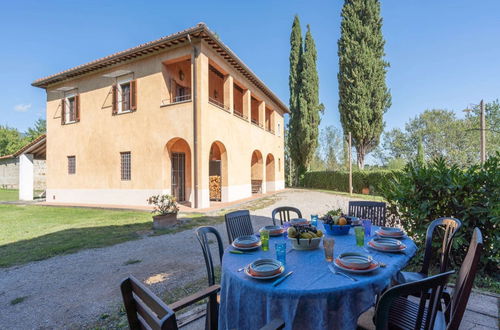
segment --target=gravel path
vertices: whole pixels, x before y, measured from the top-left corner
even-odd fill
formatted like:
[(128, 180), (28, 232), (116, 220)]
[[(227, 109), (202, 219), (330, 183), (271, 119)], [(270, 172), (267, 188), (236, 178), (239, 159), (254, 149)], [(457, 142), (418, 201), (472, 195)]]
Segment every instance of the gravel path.
[[(20, 266), (0, 270), (0, 328), (23, 329), (83, 328), (88, 324), (92, 324), (104, 313), (112, 313), (120, 302), (119, 282), (130, 273), (144, 281), (157, 293), (182, 285), (206, 276), (206, 272), (202, 255), (193, 230), (188, 230), (175, 234), (149, 237), (109, 247), (82, 251), (74, 254), (61, 256)], [(252, 212), (255, 230), (270, 222), (271, 210), (278, 206), (286, 205), (298, 207), (307, 219), (313, 213), (322, 213), (329, 209), (340, 207), (347, 209), (347, 197), (312, 191), (289, 190), (278, 194), (278, 199), (273, 205)], [(223, 223), (217, 226), (226, 245), (227, 236)], [(22, 297), (27, 297), (20, 303), (12, 305), (10, 301)], [(140, 263), (125, 265), (128, 260), (141, 260)]]

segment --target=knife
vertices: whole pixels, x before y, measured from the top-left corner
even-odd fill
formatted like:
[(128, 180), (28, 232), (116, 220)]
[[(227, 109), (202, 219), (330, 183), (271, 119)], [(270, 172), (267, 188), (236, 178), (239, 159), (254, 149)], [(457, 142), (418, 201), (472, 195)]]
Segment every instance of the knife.
[(292, 271), (290, 271), (281, 278), (277, 280), (274, 283), (273, 281), (273, 286), (276, 286), (280, 284), (289, 276), (294, 272)]

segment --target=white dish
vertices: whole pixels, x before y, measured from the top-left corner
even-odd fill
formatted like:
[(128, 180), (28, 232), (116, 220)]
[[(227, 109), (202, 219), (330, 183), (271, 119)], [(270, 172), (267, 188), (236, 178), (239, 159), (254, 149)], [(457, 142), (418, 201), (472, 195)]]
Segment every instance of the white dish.
[(267, 226), (262, 227), (259, 231), (259, 235), (261, 230), (268, 230), (270, 236), (278, 236), (282, 235), (285, 231), (283, 227), (282, 226), (278, 226), (271, 225)]
[(348, 267), (363, 269), (369, 268), (373, 261), (372, 257), (366, 254), (354, 252), (347, 252), (340, 254), (338, 258), (342, 263), (344, 265)]
[(321, 237), (312, 238), (310, 239), (306, 238), (302, 238), (300, 239), (288, 237), (292, 244), (293, 249), (298, 250), (312, 250), (318, 248), (319, 245), (321, 241)]
[(398, 234), (385, 234), (380, 231), (380, 230), (377, 230), (376, 232), (375, 230), (375, 234), (382, 238), (395, 238), (400, 239), (405, 237), (405, 233), (403, 232), (402, 232)]
[(393, 238), (388, 238), (385, 237), (381, 238), (373, 238), (371, 241), (373, 244), (379, 247), (395, 248), (399, 248), (402, 244), (401, 241), (398, 240)]
[(259, 240), (256, 246), (246, 247), (244, 247), (236, 246), (234, 241), (231, 245), (236, 249), (244, 251), (247, 251), (256, 249), (260, 247), (262, 243)]
[(280, 272), (276, 274), (269, 276), (255, 276), (250, 274), (249, 271), (249, 266), (248, 266), (246, 267), (245, 267), (244, 271), (246, 275), (252, 278), (262, 280), (272, 279), (278, 277), (283, 274), (285, 268), (283, 265), (280, 269)]
[(403, 252), (405, 251), (407, 247), (403, 244), (402, 243), (400, 248), (393, 249), (385, 247), (378, 246), (370, 244), (373, 241), (369, 241), (367, 245), (371, 248), (378, 251), (383, 252), (394, 253)]
[(335, 259), (334, 263), (336, 267), (345, 271), (356, 274), (362, 274), (371, 272), (379, 268), (381, 266), (380, 265), (377, 261), (373, 260), (371, 264), (376, 266), (372, 267), (371, 267), (367, 269), (353, 269), (345, 267), (337, 263), (337, 259)]
[(276, 271), (280, 269), (283, 265), (280, 261), (273, 259), (260, 259), (255, 261), (249, 265), (249, 266), (255, 274), (256, 273), (260, 276), (270, 276), (274, 275)]
[(391, 227), (380, 227), (379, 231), (383, 234), (388, 235), (401, 235), (403, 234), (403, 230), (399, 228)]

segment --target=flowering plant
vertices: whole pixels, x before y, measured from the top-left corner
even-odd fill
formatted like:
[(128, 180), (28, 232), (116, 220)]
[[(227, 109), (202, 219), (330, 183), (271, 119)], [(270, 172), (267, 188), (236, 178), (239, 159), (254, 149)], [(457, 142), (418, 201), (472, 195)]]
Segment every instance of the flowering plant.
[(154, 208), (152, 212), (158, 215), (162, 215), (175, 214), (179, 211), (178, 205), (174, 196), (166, 194), (162, 195), (157, 195), (149, 197), (147, 201), (149, 205), (154, 205)]

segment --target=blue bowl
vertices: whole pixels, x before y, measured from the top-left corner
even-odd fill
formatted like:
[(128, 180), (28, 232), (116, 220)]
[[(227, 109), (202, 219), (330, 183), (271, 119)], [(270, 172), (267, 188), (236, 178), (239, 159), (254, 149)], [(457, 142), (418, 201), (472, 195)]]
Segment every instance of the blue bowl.
[(342, 225), (344, 226), (338, 225), (332, 225), (323, 223), (324, 228), (327, 234), (330, 235), (340, 236), (341, 235), (345, 235), (349, 234), (349, 231), (351, 227), (350, 225)]

